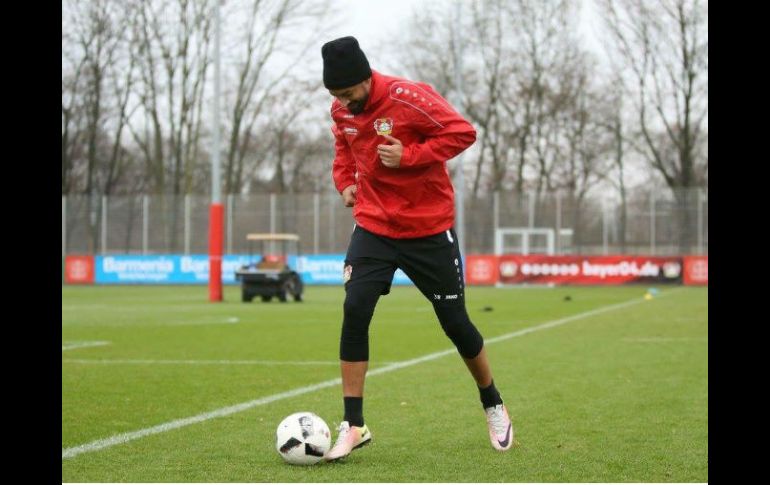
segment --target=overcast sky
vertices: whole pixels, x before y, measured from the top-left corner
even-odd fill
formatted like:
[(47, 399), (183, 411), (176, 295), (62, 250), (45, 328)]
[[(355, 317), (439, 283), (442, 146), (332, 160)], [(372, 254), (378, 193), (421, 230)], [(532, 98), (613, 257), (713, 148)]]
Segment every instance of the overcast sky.
[[(383, 65), (385, 59), (394, 54), (389, 47), (389, 39), (395, 39), (399, 37), (400, 33), (404, 32), (412, 14), (423, 2), (412, 0), (389, 0), (385, 2), (353, 0), (332, 0), (342, 13), (339, 19), (339, 26), (332, 31), (329, 39), (350, 35), (356, 37), (370, 62), (373, 68)], [(319, 53), (321, 45), (326, 41), (321, 41), (319, 45)], [(448, 7), (452, 2), (447, 2)]]
[[(331, 0), (340, 11), (339, 26), (332, 30), (328, 39), (319, 39), (318, 45), (314, 48), (320, 58), (320, 48), (326, 41), (343, 36), (351, 35), (357, 38), (371, 65), (375, 69), (392, 60), (397, 53), (389, 48), (389, 41), (398, 38), (404, 31), (413, 13), (423, 5), (430, 3), (430, 0)], [(601, 58), (604, 54), (593, 33), (599, 29), (597, 23), (601, 21), (595, 12), (592, 0), (572, 0), (579, 3), (581, 15), (579, 27), (579, 31), (585, 42), (585, 46)], [(454, 0), (443, 0), (447, 9), (454, 9)], [(461, 8), (468, 14), (471, 0), (466, 0)], [(389, 73), (395, 75), (403, 75), (403, 73)]]

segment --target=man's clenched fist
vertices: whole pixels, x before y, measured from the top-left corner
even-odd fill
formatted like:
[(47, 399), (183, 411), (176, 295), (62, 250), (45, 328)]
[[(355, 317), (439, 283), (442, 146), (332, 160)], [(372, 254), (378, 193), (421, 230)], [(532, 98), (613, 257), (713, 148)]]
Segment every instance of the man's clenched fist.
[(384, 135), (382, 136), (392, 143), (391, 145), (382, 144), (378, 145), (378, 153), (383, 164), (385, 166), (389, 168), (399, 168), (403, 150), (403, 145), (399, 140), (389, 135)]
[(341, 195), (342, 195), (343, 200), (346, 207), (351, 207), (354, 205), (356, 198), (356, 193), (357, 189), (356, 185), (350, 185), (343, 190)]

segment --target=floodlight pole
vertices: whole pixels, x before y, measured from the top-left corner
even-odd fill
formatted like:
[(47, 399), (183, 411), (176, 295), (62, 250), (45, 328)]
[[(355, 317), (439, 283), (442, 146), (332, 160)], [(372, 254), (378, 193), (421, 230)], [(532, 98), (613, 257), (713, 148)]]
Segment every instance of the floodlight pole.
[(213, 137), (212, 168), (212, 198), (210, 207), (209, 230), (209, 302), (222, 302), (222, 272), (223, 228), (223, 207), (221, 201), (220, 150), (220, 106), (219, 102), (220, 96), (220, 0), (215, 0), (215, 47), (214, 51), (215, 65), (213, 109)]

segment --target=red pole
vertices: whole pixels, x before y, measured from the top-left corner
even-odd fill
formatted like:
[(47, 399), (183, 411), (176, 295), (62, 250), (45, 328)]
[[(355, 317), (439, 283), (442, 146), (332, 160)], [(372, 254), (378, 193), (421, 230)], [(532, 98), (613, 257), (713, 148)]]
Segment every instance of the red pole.
[(210, 209), (209, 248), (209, 301), (214, 302), (218, 302), (223, 300), (222, 291), (222, 277), (221, 273), (222, 265), (223, 241), (223, 214), (224, 212), (222, 203), (212, 203)]

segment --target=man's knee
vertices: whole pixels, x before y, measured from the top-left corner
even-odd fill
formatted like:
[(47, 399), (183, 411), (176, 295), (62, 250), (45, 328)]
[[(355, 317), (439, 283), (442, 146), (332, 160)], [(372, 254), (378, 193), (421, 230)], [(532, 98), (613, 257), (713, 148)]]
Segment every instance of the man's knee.
[(347, 331), (355, 333), (366, 333), (382, 288), (382, 284), (374, 283), (364, 283), (362, 284), (352, 285), (346, 288), (346, 297), (343, 306), (344, 315), (343, 328), (343, 332)]
[(434, 303), (434, 309), (444, 332), (450, 339), (464, 358), (475, 358), (480, 352), (483, 346), (483, 339), (477, 328), (472, 323), (463, 304), (455, 303), (445, 303)]
[(346, 297), (343, 306), (344, 314), (340, 345), (340, 359), (347, 361), (363, 361), (368, 360), (368, 330), (377, 300), (382, 290), (382, 284), (360, 284), (349, 286), (346, 290)]

